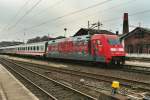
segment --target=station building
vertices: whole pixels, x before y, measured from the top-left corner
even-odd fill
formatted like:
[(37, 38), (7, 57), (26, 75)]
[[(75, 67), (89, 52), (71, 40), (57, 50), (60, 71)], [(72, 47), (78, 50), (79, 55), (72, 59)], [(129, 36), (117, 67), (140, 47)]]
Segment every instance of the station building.
[(150, 29), (141, 27), (138, 27), (136, 28), (130, 32), (124, 34), (120, 36), (121, 41), (125, 42), (124, 43), (125, 50), (127, 54), (149, 54), (150, 56)]

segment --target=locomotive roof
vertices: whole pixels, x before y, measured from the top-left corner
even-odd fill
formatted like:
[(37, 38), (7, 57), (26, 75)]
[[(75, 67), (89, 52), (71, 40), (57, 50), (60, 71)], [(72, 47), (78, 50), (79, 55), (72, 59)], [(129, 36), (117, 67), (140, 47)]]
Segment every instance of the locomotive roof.
[(85, 41), (89, 40), (90, 36), (88, 35), (84, 35), (82, 36), (70, 37), (66, 38), (62, 38), (48, 41), (48, 43), (56, 43), (66, 41), (80, 41), (84, 40)]
[(115, 35), (115, 34), (109, 31), (105, 30), (100, 30), (92, 29), (82, 28), (78, 31), (77, 32), (77, 33), (73, 35), (76, 36), (86, 35), (91, 34), (89, 35), (98, 34), (104, 34)]

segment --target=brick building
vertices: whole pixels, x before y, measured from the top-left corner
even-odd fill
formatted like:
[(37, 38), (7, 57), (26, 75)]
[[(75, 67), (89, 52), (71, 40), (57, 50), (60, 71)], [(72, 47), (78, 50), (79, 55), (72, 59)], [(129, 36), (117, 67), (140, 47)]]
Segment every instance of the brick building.
[(136, 28), (130, 32), (122, 35), (120, 38), (122, 42), (123, 41), (124, 42), (125, 50), (127, 53), (132, 54), (150, 54), (150, 29), (146, 28), (138, 27)]

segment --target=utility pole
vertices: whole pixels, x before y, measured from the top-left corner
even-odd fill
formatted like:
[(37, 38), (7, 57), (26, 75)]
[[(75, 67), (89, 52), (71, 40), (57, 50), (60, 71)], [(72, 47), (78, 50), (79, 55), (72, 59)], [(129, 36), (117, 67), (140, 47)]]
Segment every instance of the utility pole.
[(90, 22), (88, 20), (88, 35), (90, 35), (90, 31), (89, 33), (90, 29)]
[(141, 22), (139, 22), (139, 27), (141, 27)]
[(100, 28), (103, 24), (102, 23), (98, 21), (97, 25), (98, 29), (99, 31), (100, 29)]
[(48, 32), (48, 39), (49, 41), (49, 36), (50, 34)]
[(90, 22), (88, 20), (88, 30), (90, 27)]

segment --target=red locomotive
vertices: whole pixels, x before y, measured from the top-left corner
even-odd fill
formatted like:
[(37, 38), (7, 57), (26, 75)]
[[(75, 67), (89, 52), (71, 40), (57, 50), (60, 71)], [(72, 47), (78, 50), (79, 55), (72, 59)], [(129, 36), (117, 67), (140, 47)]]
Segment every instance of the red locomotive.
[(120, 64), (124, 64), (125, 60), (125, 54), (124, 49), (118, 38), (118, 36), (114, 34), (107, 31), (104, 32), (100, 31), (98, 32), (97, 30), (96, 34), (91, 35), (90, 32), (88, 35), (88, 31), (85, 35), (81, 33), (82, 34), (77, 34), (73, 37), (66, 38), (53, 40), (48, 42), (48, 47), (47, 54), (46, 52), (47, 57), (56, 58), (71, 59), (76, 60), (91, 61), (96, 62), (111, 63)]
[(21, 55), (39, 56), (43, 56), (49, 58), (60, 58), (65, 59), (80, 60), (84, 61), (101, 62), (109, 64), (110, 63), (120, 64), (124, 64), (125, 60), (125, 54), (124, 49), (118, 38), (118, 36), (108, 31), (96, 31), (81, 29), (72, 37), (66, 38), (57, 39), (51, 40), (47, 42), (34, 43), (30, 44), (24, 44), (15, 46), (3, 47), (0, 48), (0, 53), (14, 54)]

